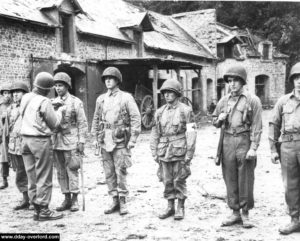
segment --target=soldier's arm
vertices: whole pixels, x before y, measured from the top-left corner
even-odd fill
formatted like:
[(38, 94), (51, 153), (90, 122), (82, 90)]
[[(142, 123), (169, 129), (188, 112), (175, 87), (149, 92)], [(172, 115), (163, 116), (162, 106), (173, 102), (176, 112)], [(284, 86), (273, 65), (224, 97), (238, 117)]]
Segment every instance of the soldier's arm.
[(62, 113), (63, 107), (59, 108), (56, 112), (54, 109), (50, 100), (51, 99), (46, 99), (46, 100), (42, 102), (40, 111), (46, 123), (49, 127), (52, 130), (56, 128), (60, 125), (62, 118)]
[(253, 113), (251, 127), (250, 132), (250, 136), (251, 144), (250, 148), (256, 151), (259, 145), (260, 139), (261, 139), (262, 127), (262, 107), (260, 99), (256, 96), (252, 100), (252, 104), (251, 102)]
[(271, 118), (269, 124), (269, 142), (271, 150), (272, 154), (273, 153), (277, 152), (276, 145), (280, 136), (281, 133), (280, 133), (282, 122), (282, 111), (283, 105), (281, 99), (279, 99), (273, 108)]
[(93, 118), (91, 130), (91, 136), (92, 134), (93, 138), (96, 138), (96, 140), (99, 133), (99, 127), (100, 117), (101, 113), (99, 113), (100, 103), (100, 99), (98, 98), (96, 102), (96, 105)]
[(141, 131), (141, 116), (138, 108), (136, 103), (134, 99), (131, 95), (128, 95), (127, 104), (127, 109), (130, 119), (131, 134), (129, 142), (136, 143), (136, 141)]
[(88, 131), (88, 126), (86, 116), (84, 110), (83, 103), (80, 101), (77, 106), (77, 112), (76, 114), (78, 134), (78, 143), (85, 143), (86, 136)]
[(217, 105), (212, 115), (213, 119), (212, 125), (213, 124), (216, 128), (220, 128), (222, 125), (222, 120), (221, 122), (218, 118), (221, 113), (221, 109), (223, 104), (222, 98), (217, 104)]
[(187, 146), (186, 161), (188, 161), (188, 163), (193, 158), (195, 151), (196, 141), (197, 133), (196, 129), (196, 125), (194, 121), (194, 117), (193, 112), (191, 108), (189, 108), (187, 112), (187, 127), (186, 134), (187, 142)]
[(159, 141), (160, 136), (159, 131), (159, 124), (157, 118), (157, 112), (156, 112), (154, 117), (155, 121), (151, 131), (150, 140), (150, 147), (152, 156), (155, 157), (157, 156), (157, 149)]

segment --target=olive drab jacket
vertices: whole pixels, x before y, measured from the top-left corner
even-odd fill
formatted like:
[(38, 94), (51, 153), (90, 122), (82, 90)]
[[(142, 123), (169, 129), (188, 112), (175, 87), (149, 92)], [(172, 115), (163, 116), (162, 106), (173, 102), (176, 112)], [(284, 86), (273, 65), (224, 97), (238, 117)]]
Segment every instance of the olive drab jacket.
[(189, 149), (187, 146), (187, 139), (186, 134), (187, 128), (187, 124), (192, 122), (192, 109), (187, 105), (178, 101), (173, 105), (167, 104), (161, 107), (156, 111), (155, 118), (155, 124), (152, 129), (151, 135), (150, 146), (153, 157), (158, 157), (160, 161), (168, 162), (177, 161), (181, 161), (185, 159), (191, 160), (193, 157), (195, 149), (195, 143), (196, 139), (194, 137), (192, 144), (189, 144)]
[(0, 108), (0, 140), (1, 146), (0, 150), (1, 156), (0, 162), (8, 162), (8, 150), (7, 146), (9, 141), (9, 130), (8, 115), (8, 111), (10, 107), (11, 103), (3, 103), (1, 99)]
[(227, 113), (228, 117), (225, 123), (225, 133), (236, 134), (246, 132), (250, 132), (251, 149), (257, 150), (260, 141), (262, 130), (262, 116), (261, 118), (262, 108), (261, 103), (258, 97), (249, 93), (243, 89), (242, 92), (239, 96), (237, 102), (234, 101), (231, 94), (226, 95), (219, 101), (213, 114), (211, 115), (216, 118), (213, 123), (217, 128), (221, 127), (221, 124), (216, 122), (218, 116), (222, 113)]
[(300, 102), (295, 96), (294, 90), (293, 92), (283, 96), (279, 99), (275, 105), (273, 110), (273, 114), (269, 123), (269, 139), (271, 146), (271, 152), (278, 152), (276, 145), (278, 143), (294, 140), (300, 140)]
[(87, 121), (82, 101), (78, 98), (74, 96), (69, 93), (68, 92), (65, 96), (61, 97), (57, 97), (54, 101), (57, 99), (62, 99), (66, 109), (62, 119), (61, 123), (58, 128), (55, 129), (52, 137), (53, 147), (54, 150), (76, 150), (78, 143), (85, 143), (88, 127)]
[(116, 148), (121, 148), (125, 147), (129, 141), (135, 143), (139, 134), (141, 130), (141, 117), (138, 108), (134, 99), (129, 93), (117, 89), (112, 92), (110, 90), (106, 93), (99, 96), (96, 101), (96, 106), (93, 120), (91, 133), (95, 135), (98, 142), (102, 148), (109, 152), (113, 151)]
[(22, 155), (21, 148), (21, 144), (22, 138), (20, 133), (22, 121), (22, 118), (20, 114), (20, 104), (18, 103), (14, 103), (13, 105), (12, 103), (9, 113), (9, 146), (8, 144), (9, 149), (8, 152), (15, 155)]

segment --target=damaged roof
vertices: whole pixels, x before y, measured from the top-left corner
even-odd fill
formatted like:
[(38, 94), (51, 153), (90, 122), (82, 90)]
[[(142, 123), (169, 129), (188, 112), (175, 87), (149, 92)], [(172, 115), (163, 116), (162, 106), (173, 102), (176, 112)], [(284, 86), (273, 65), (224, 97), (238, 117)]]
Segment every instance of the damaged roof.
[[(129, 43), (134, 41), (123, 30), (130, 28), (141, 28), (144, 32), (144, 43), (146, 47), (156, 49), (203, 57), (213, 59), (213, 55), (199, 43), (190, 36), (173, 21), (171, 17), (162, 15), (154, 12), (148, 12), (144, 9), (140, 8), (122, 0), (72, 0), (71, 2), (75, 7), (76, 12), (80, 12), (76, 16), (75, 24), (78, 32)], [(57, 27), (58, 25), (54, 20), (47, 17), (43, 10), (58, 8), (63, 2), (69, 0), (1, 0), (0, 9), (0, 16), (12, 18), (35, 23), (52, 27)]]

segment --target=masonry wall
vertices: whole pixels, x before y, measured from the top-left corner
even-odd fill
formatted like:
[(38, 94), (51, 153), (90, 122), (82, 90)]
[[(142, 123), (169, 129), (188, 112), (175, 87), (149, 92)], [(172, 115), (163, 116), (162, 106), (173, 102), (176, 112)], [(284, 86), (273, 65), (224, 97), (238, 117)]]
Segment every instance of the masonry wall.
[(29, 81), (31, 68), (30, 55), (33, 54), (38, 57), (46, 57), (53, 56), (56, 48), (55, 31), (54, 29), (19, 22), (2, 18), (0, 18), (0, 85), (7, 83), (11, 83), (17, 80)]

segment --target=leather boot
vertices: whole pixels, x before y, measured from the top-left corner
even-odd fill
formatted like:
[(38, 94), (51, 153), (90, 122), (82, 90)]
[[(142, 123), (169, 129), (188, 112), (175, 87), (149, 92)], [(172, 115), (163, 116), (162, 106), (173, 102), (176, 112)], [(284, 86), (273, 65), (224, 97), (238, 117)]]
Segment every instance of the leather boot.
[(73, 193), (72, 195), (72, 199), (71, 204), (70, 211), (75, 212), (79, 210), (78, 197), (77, 199), (78, 195), (77, 193)]
[(279, 229), (280, 234), (287, 235), (297, 231), (300, 231), (300, 222), (298, 217), (292, 217), (291, 222), (285, 226), (280, 228)]
[(120, 208), (119, 198), (120, 197), (117, 196), (113, 197), (113, 199), (112, 203), (109, 208), (104, 211), (105, 214), (110, 214), (119, 210)]
[(4, 189), (8, 187), (8, 184), (7, 177), (3, 177), (3, 181), (1, 187), (0, 185), (0, 189)]
[(39, 218), (40, 206), (34, 203), (33, 204), (34, 210), (33, 219), (34, 221), (38, 221)]
[(178, 199), (178, 204), (177, 209), (175, 213), (174, 218), (176, 220), (181, 220), (183, 219), (185, 214), (184, 209), (184, 203), (185, 199)]
[(57, 206), (56, 211), (64, 211), (70, 209), (72, 204), (71, 199), (71, 193), (66, 193), (65, 196), (65, 198), (62, 204), (60, 204), (62, 205), (58, 207)]
[(243, 210), (242, 212), (242, 216), (243, 228), (250, 228), (254, 227), (254, 224), (250, 221), (249, 216), (249, 211)]
[(175, 213), (175, 209), (174, 204), (175, 200), (173, 199), (168, 199), (168, 204), (167, 208), (163, 213), (158, 216), (160, 219), (164, 219), (174, 215)]
[(222, 226), (229, 226), (233, 225), (237, 223), (240, 223), (242, 221), (240, 213), (240, 211), (233, 211), (232, 215), (231, 215), (224, 220), (221, 225)]
[(63, 217), (63, 214), (54, 212), (54, 211), (49, 210), (48, 206), (41, 206), (38, 218), (38, 221), (48, 221), (60, 219)]
[(124, 215), (128, 214), (128, 210), (127, 208), (126, 201), (125, 197), (121, 196), (123, 197), (120, 197), (120, 212), (119, 210), (120, 215)]
[(23, 199), (18, 205), (14, 207), (14, 210), (18, 210), (27, 209), (30, 205), (29, 201), (28, 192), (26, 191), (27, 192), (23, 192)]

